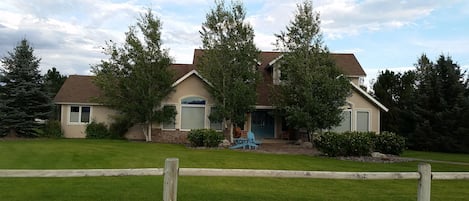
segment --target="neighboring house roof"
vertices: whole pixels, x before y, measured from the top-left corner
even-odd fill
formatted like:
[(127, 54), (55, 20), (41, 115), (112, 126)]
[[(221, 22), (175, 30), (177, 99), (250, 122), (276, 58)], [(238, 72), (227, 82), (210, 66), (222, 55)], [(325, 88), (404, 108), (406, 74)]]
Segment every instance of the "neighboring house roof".
[(92, 81), (94, 76), (74, 75), (70, 75), (66, 80), (54, 98), (54, 102), (59, 103), (93, 103), (92, 100), (93, 97), (97, 97), (101, 94), (99, 89)]

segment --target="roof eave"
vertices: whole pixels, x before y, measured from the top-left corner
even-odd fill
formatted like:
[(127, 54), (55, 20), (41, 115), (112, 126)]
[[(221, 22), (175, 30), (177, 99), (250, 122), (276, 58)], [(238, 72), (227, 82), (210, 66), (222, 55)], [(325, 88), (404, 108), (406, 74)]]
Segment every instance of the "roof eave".
[(377, 100), (374, 98), (369, 94), (358, 86), (352, 82), (349, 83), (361, 94), (370, 100), (382, 110), (386, 112), (390, 111), (389, 110), (389, 109), (382, 104)]

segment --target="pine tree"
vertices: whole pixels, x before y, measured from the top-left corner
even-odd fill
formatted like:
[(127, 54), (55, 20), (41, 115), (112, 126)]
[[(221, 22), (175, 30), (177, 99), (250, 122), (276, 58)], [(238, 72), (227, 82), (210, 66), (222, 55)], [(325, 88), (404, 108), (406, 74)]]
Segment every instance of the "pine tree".
[[(173, 90), (173, 73), (170, 69), (171, 61), (167, 50), (161, 47), (161, 21), (149, 11), (141, 16), (137, 23), (137, 27), (131, 26), (126, 34), (125, 44), (121, 47), (114, 43), (108, 44), (105, 53), (110, 56), (109, 61), (103, 61), (99, 64), (93, 67), (92, 70), (96, 75), (95, 83), (101, 90), (103, 94), (98, 101), (120, 112), (122, 117), (133, 123), (140, 124), (146, 137), (146, 141), (151, 141), (152, 122), (164, 122), (171, 121), (176, 114), (174, 108), (170, 107), (161, 107), (162, 102)], [(139, 40), (143, 37), (143, 41)]]
[(60, 89), (67, 78), (67, 76), (66, 75), (62, 75), (55, 67), (50, 68), (47, 72), (43, 77), (43, 79), (46, 90), (49, 94), (52, 99)]
[(3, 116), (0, 120), (0, 130), (3, 135), (13, 133), (15, 133), (20, 136), (36, 136), (34, 129), (38, 127), (36, 119), (47, 119), (52, 107), (51, 100), (45, 91), (41, 76), (38, 69), (40, 60), (34, 56), (34, 51), (27, 40), (23, 39), (16, 48), (15, 47), (13, 52), (8, 52), (8, 56), (3, 58), (1, 61), (4, 67), (1, 72), (0, 83), (1, 86), (0, 97), (2, 104), (0, 104), (0, 112)]
[[(60, 89), (67, 78), (67, 76), (66, 75), (62, 75), (54, 66), (53, 68), (48, 70), (46, 74), (43, 76), (43, 80), (45, 87), (45, 89), (50, 98), (53, 99), (57, 93)], [(50, 120), (55, 120), (59, 118), (60, 116), (59, 111), (60, 113), (60, 105), (56, 105), (52, 110), (49, 117)]]
[(243, 5), (239, 2), (234, 2), (230, 7), (226, 7), (223, 1), (216, 1), (216, 7), (207, 14), (206, 19), (202, 26), (201, 36), (203, 45), (204, 53), (198, 66), (198, 68), (204, 78), (208, 80), (212, 85), (208, 89), (215, 101), (217, 110), (215, 114), (210, 117), (214, 119), (223, 119), (229, 123), (230, 133), (232, 133), (233, 124), (238, 125), (244, 123), (246, 112), (252, 111), (257, 99), (256, 88), (259, 76), (256, 68), (259, 52), (254, 43), (254, 31), (252, 27), (245, 22), (245, 13)]
[(312, 2), (306, 1), (297, 5), (298, 9), (294, 19), (286, 28), (286, 31), (276, 35), (277, 39), (277, 47), (284, 53), (282, 58), (278, 62), (280, 69), (282, 83), (275, 87), (272, 98), (276, 107), (285, 118), (289, 125), (295, 128), (303, 128), (307, 129), (309, 133), (323, 129), (330, 128), (340, 123), (342, 111), (341, 107), (346, 104), (345, 100), (350, 93), (350, 84), (343, 74), (339, 71), (330, 55), (328, 49), (324, 46), (320, 29), (320, 23), (319, 14), (313, 11)]
[(418, 77), (417, 86), (417, 99), (416, 112), (419, 122), (415, 130), (413, 141), (416, 149), (438, 151), (461, 152), (469, 152), (469, 127), (467, 123), (467, 118), (469, 115), (469, 100), (466, 94), (466, 83), (464, 79), (464, 75), (459, 66), (452, 61), (451, 57), (446, 57), (441, 55), (436, 63), (433, 63), (423, 54), (417, 65), (417, 73)]

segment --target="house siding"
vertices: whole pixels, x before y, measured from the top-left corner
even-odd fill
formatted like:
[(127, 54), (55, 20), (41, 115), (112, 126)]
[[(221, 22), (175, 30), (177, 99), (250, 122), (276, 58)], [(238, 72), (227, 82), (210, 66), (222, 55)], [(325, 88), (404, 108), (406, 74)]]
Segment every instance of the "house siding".
[(380, 129), (379, 125), (380, 121), (379, 116), (380, 118), (380, 110), (378, 107), (371, 103), (365, 98), (354, 90), (353, 90), (351, 96), (347, 98), (347, 100), (351, 105), (352, 103), (352, 130), (356, 130), (357, 123), (356, 120), (356, 115), (358, 111), (368, 111), (370, 116), (369, 120), (369, 131), (373, 131), (374, 132), (379, 133)]

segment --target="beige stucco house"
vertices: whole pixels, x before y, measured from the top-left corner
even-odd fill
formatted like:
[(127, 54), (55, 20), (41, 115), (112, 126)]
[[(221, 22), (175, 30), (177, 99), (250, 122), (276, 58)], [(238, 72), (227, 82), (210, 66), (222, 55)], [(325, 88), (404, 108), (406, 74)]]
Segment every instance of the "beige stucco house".
[[(197, 49), (194, 53), (193, 64), (174, 64), (170, 67), (176, 72), (173, 85), (176, 89), (163, 102), (163, 106), (175, 107), (177, 113), (174, 124), (153, 124), (152, 140), (158, 142), (185, 143), (188, 130), (200, 128), (210, 128), (222, 131), (222, 124), (218, 122), (210, 122), (208, 117), (214, 108), (214, 102), (206, 88), (209, 83), (196, 71), (196, 64), (203, 51)], [(66, 138), (85, 138), (85, 126), (92, 120), (109, 124), (112, 120), (112, 116), (116, 112), (92, 100), (100, 95), (100, 91), (93, 83), (93, 76), (70, 75), (54, 99), (55, 103), (60, 106), (60, 119)], [(362, 68), (353, 54), (332, 54), (337, 65), (350, 80), (352, 87), (352, 93), (347, 99), (347, 104), (344, 108), (342, 124), (333, 130), (340, 131), (380, 131), (380, 112), (386, 112), (388, 109), (360, 88), (360, 82), (366, 75)], [(256, 138), (299, 138), (287, 128), (281, 117), (272, 116), (273, 107), (269, 100), (271, 86), (279, 83), (280, 72), (276, 63), (283, 55), (279, 52), (261, 52), (258, 69), (263, 77), (262, 81), (257, 88), (258, 97), (254, 112), (246, 114), (246, 122), (241, 129), (254, 131)], [(130, 139), (145, 139), (142, 130), (136, 125), (125, 136)]]

